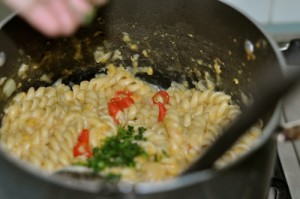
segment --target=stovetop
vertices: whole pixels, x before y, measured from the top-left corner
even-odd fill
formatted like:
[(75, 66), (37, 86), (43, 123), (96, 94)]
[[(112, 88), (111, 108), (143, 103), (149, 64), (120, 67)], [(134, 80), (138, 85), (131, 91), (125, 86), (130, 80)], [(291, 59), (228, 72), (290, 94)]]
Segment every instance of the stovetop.
[(273, 177), (271, 183), (270, 191), (269, 192), (268, 199), (291, 199), (291, 195), (289, 189), (287, 181), (278, 156), (277, 157), (277, 161)]
[[(300, 199), (300, 141), (290, 141), (286, 142), (278, 142), (278, 160), (277, 167), (275, 171), (274, 178), (277, 179), (272, 182), (272, 185), (278, 185), (281, 189), (278, 192), (278, 188), (275, 188), (279, 194), (280, 191), (283, 193), (282, 196), (276, 197), (276, 194), (274, 198), (285, 198)], [(282, 103), (282, 119), (281, 123), (292, 123), (300, 121), (300, 82), (288, 95), (283, 98)], [(288, 65), (300, 65), (300, 39), (290, 51), (284, 52), (285, 57)], [(282, 190), (288, 187), (288, 193), (286, 194), (286, 190)], [(273, 198), (270, 195), (269, 198)]]

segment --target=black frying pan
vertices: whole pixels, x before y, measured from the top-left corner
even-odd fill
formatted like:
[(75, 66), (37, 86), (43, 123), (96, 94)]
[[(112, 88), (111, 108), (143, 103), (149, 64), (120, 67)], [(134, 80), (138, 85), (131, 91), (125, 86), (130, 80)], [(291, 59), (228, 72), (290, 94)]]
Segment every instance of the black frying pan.
[[(222, 90), (232, 95), (236, 102), (243, 107), (242, 93), (254, 97), (261, 94), (260, 82), (253, 81), (258, 73), (266, 66), (273, 66), (273, 76), (279, 80), (283, 78), (284, 62), (273, 43), (258, 27), (237, 11), (222, 3), (208, 0), (191, 0), (187, 2), (183, 0), (138, 0), (114, 0), (106, 7), (100, 10), (97, 18), (91, 26), (83, 28), (74, 36), (67, 38), (52, 39), (46, 38), (32, 29), (18, 17), (14, 17), (1, 28), (7, 40), (16, 47), (11, 50), (0, 45), (0, 51), (6, 52), (7, 58), (6, 64), (0, 70), (1, 77), (10, 77), (22, 85), (17, 89), (22, 92), (30, 87), (46, 86), (50, 85), (61, 77), (64, 83), (77, 83), (83, 80), (90, 79), (97, 73), (102, 72), (104, 65), (96, 64), (93, 57), (94, 50), (106, 40), (110, 41), (108, 48), (120, 48), (128, 58), (131, 52), (125, 50), (124, 44), (121, 40), (122, 31), (129, 33), (133, 39), (139, 41), (140, 49), (148, 48), (152, 50), (153, 54), (150, 59), (143, 60), (140, 65), (153, 66), (155, 72), (153, 77), (139, 76), (144, 80), (162, 87), (168, 87), (172, 80), (180, 82), (186, 80), (190, 82), (203, 78), (204, 72), (209, 72), (217, 85), (217, 89)], [(93, 186), (81, 185), (41, 174), (22, 162), (17, 161), (1, 150), (0, 155), (0, 198), (73, 198), (183, 198), (250, 198), (265, 198), (267, 194), (274, 163), (275, 147), (273, 133), (280, 115), (278, 109), (274, 109), (263, 118), (265, 125), (263, 135), (255, 146), (245, 155), (222, 170), (215, 170), (211, 169), (180, 177), (166, 182), (138, 184), (134, 186), (128, 185), (105, 184), (101, 182)], [(32, 67), (26, 79), (19, 78), (17, 72), (22, 62), (37, 66), (37, 70)], [(217, 57), (222, 63), (222, 72), (221, 79), (217, 81), (213, 68), (208, 67), (207, 63), (213, 64)], [(248, 59), (244, 46), (246, 40), (250, 41), (255, 47), (255, 59)], [(45, 73), (51, 74), (51, 82), (40, 81), (40, 77)], [(10, 100), (1, 96), (1, 110)], [(74, 55), (78, 50), (79, 45), (82, 57), (75, 59)], [(126, 66), (132, 65), (130, 59), (125, 59), (121, 63)], [(204, 64), (197, 64), (191, 58), (202, 60)], [(239, 84), (235, 84), (233, 78), (239, 79)]]

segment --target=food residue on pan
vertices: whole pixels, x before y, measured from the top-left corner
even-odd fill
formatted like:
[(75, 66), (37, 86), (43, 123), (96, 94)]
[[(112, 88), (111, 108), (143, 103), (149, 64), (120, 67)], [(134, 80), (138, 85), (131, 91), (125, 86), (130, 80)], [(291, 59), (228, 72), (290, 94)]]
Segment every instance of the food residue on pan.
[(0, 86), (2, 86), (7, 79), (7, 77), (1, 77), (0, 80)]
[(221, 68), (221, 63), (220, 59), (216, 58), (215, 60), (214, 58), (214, 69), (216, 74), (219, 75), (222, 73)]
[(44, 74), (40, 77), (40, 81), (47, 82), (47, 83), (51, 83), (52, 82), (51, 78), (52, 79), (53, 74)]
[(255, 48), (253, 44), (250, 40), (245, 40), (244, 47), (247, 57), (247, 60), (255, 60), (256, 58), (255, 54), (254, 53)]
[(1, 67), (5, 64), (6, 60), (6, 56), (4, 52), (0, 52), (0, 67)]
[(138, 65), (139, 54), (135, 54), (130, 57), (130, 58), (132, 62), (132, 65), (134, 69), (137, 69)]
[(144, 56), (144, 57), (148, 58), (149, 56), (149, 50), (143, 50), (142, 53)]
[(123, 58), (122, 54), (119, 50), (115, 50), (111, 59), (111, 61), (122, 60), (123, 60)]
[(100, 63), (104, 64), (107, 63), (112, 56), (113, 53), (111, 52), (106, 52), (104, 49), (104, 47), (99, 47), (95, 50), (97, 51), (94, 51), (94, 56), (96, 63)]
[(80, 42), (75, 42), (74, 44), (75, 52), (73, 56), (73, 59), (78, 61), (82, 59), (83, 58), (82, 53), (82, 46)]
[(234, 78), (233, 81), (237, 86), (239, 84), (239, 80), (236, 78)]
[(123, 31), (123, 36), (122, 40), (126, 43), (131, 43), (132, 41), (128, 33), (124, 32)]
[(136, 44), (130, 44), (130, 50), (135, 51), (135, 52), (138, 51), (138, 45)]
[(16, 90), (17, 86), (15, 81), (13, 81), (15, 80), (10, 78), (6, 80), (3, 86), (3, 87), (2, 91), (5, 97), (10, 97), (15, 90)]
[(199, 59), (198, 61), (197, 59), (197, 64), (201, 66), (201, 64), (202, 66), (204, 62), (202, 61), (204, 60)]
[(20, 66), (20, 67), (18, 71), (18, 76), (22, 78), (23, 79), (24, 79), (28, 76), (26, 74), (29, 68), (29, 65), (24, 63)]
[(260, 39), (255, 43), (255, 47), (259, 49), (261, 48), (265, 48), (268, 44), (268, 42), (264, 39)]
[(125, 42), (131, 51), (137, 52), (139, 49), (138, 50), (138, 45), (137, 43), (133, 43), (132, 39), (131, 38), (128, 33), (124, 32), (123, 33), (123, 39), (122, 37), (123, 42)]
[(243, 104), (248, 105), (250, 105), (253, 101), (252, 97), (251, 97), (247, 95), (243, 92), (241, 92), (241, 99), (243, 103)]
[[(139, 49), (138, 43), (140, 42), (133, 41), (128, 33), (124, 32), (123, 33), (122, 41), (126, 44), (127, 49), (128, 49), (132, 52), (130, 57), (131, 63), (131, 67), (132, 65), (131, 71), (133, 74), (140, 73), (148, 73), (146, 74), (151, 75), (153, 74), (153, 70), (151, 66), (140, 66), (139, 63), (139, 59), (142, 54), (145, 58), (149, 59), (149, 57), (150, 49), (142, 49), (140, 54)], [(97, 64), (98, 63), (104, 64), (108, 65), (113, 64), (117, 61), (120, 60), (118, 61), (124, 60), (123, 57), (122, 53), (119, 49), (113, 50), (109, 47), (111, 47), (108, 41), (104, 42), (103, 46), (99, 46), (94, 52), (94, 58)], [(121, 63), (120, 66), (124, 66)]]
[(21, 88), (23, 84), (20, 82), (18, 82), (17, 87), (17, 88)]

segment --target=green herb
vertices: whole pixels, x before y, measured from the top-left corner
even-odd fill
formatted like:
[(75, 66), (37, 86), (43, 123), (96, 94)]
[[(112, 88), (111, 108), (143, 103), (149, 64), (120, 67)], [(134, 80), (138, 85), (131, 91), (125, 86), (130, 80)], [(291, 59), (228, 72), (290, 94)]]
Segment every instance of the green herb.
[(88, 25), (90, 25), (93, 21), (97, 13), (98, 9), (99, 8), (93, 8), (91, 11), (86, 14), (83, 18), (83, 24)]
[(111, 182), (117, 182), (121, 179), (121, 175), (119, 174), (109, 173), (105, 176), (105, 180)]
[(169, 154), (164, 150), (162, 150), (162, 154), (166, 157), (169, 157)]
[(161, 159), (161, 157), (157, 154), (154, 155), (154, 160), (155, 162), (159, 162)]
[(161, 154), (157, 153), (159, 154), (154, 154), (153, 159), (155, 162), (159, 162), (164, 158), (168, 158), (169, 157), (168, 153), (164, 150), (163, 149)]
[(134, 139), (137, 140), (146, 141), (146, 138), (143, 137), (143, 133), (147, 130), (143, 127), (139, 127), (138, 130), (138, 135), (135, 135)]
[(146, 154), (142, 147), (138, 143), (137, 141), (142, 141), (146, 139), (142, 136), (146, 129), (142, 127), (138, 128), (138, 132), (134, 132), (134, 128), (128, 125), (127, 130), (121, 127), (118, 128), (118, 131), (116, 136), (106, 138), (102, 147), (97, 147), (93, 149), (93, 156), (88, 161), (88, 167), (89, 167), (96, 171), (101, 171), (106, 168), (115, 167), (134, 167), (135, 163), (134, 159), (138, 156), (144, 155)]
[(73, 164), (73, 165), (78, 166), (87, 166), (87, 163), (85, 162), (76, 162), (74, 163)]

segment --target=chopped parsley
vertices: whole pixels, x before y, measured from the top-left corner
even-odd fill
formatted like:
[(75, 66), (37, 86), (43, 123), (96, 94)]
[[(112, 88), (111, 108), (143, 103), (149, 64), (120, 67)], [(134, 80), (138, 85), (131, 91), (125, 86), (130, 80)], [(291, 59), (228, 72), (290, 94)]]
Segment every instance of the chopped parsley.
[(109, 182), (117, 182), (121, 179), (121, 175), (119, 174), (109, 173), (105, 176), (105, 180)]
[(164, 150), (162, 150), (162, 154), (166, 157), (168, 158), (169, 156), (169, 154)]
[(169, 157), (168, 153), (164, 150), (162, 150), (161, 154), (157, 153), (158, 154), (154, 154), (153, 159), (155, 162), (159, 162), (164, 158), (169, 158)]
[(143, 135), (146, 129), (142, 127), (138, 127), (137, 132), (134, 131), (134, 127), (128, 125), (127, 129), (120, 127), (118, 129), (117, 135), (109, 137), (104, 140), (104, 144), (100, 147), (93, 148), (93, 155), (89, 160), (88, 158), (87, 166), (97, 172), (103, 170), (107, 168), (116, 167), (135, 167), (135, 158), (142, 155), (145, 155), (146, 153), (142, 147), (138, 143), (138, 141), (142, 141), (146, 140)]

